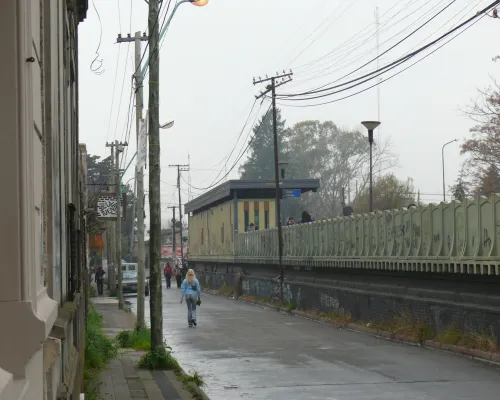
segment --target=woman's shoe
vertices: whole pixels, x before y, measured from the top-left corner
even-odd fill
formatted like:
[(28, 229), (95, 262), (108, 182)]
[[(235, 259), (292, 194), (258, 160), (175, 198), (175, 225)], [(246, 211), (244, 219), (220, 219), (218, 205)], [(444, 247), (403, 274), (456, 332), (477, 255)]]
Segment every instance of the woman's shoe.
[(196, 320), (193, 319), (192, 322), (194, 325), (195, 326), (197, 326)]

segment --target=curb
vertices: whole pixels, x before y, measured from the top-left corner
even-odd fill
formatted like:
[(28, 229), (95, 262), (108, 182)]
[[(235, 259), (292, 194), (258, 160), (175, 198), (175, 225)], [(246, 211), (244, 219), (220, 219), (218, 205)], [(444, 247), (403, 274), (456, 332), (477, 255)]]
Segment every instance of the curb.
[(318, 322), (330, 325), (338, 329), (345, 329), (356, 332), (370, 335), (379, 338), (409, 345), (422, 347), (427, 349), (447, 352), (462, 356), (469, 357), (473, 359), (491, 364), (500, 365), (500, 353), (496, 353), (479, 350), (437, 342), (433, 340), (427, 340), (421, 343), (406, 340), (398, 338), (394, 333), (386, 331), (377, 330), (363, 325), (350, 322), (346, 324), (335, 321), (297, 310), (293, 310), (289, 313), (282, 307), (278, 307), (274, 304), (261, 302), (257, 300), (253, 300), (245, 298), (238, 298), (239, 301), (249, 304), (261, 306), (261, 307), (271, 309), (291, 315), (309, 319)]
[[(201, 388), (194, 383), (192, 382), (187, 382), (186, 385), (187, 386), (198, 396), (203, 400), (210, 400), (209, 398)], [(182, 367), (181, 366), (179, 371), (180, 375), (184, 377), (188, 375)]]

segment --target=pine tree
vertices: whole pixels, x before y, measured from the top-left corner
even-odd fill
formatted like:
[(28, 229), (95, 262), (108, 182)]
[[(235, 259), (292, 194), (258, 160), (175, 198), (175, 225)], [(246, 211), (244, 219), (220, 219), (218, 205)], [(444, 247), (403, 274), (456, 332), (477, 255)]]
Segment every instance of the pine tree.
[(454, 185), (450, 186), (450, 189), (453, 196), (455, 200), (462, 201), (466, 198), (469, 192), (469, 184), (465, 179), (465, 175), (463, 170), (461, 170), (459, 175)]
[[(266, 115), (262, 116), (258, 124), (253, 129), (253, 138), (249, 147), (250, 154), (244, 164), (241, 165), (239, 169), (241, 179), (263, 179), (274, 180), (274, 149), (273, 126), (273, 116), (271, 108)], [(285, 128), (285, 120), (282, 119), (280, 110), (278, 108), (277, 113), (278, 147), (279, 151), (279, 162), (288, 162), (288, 155), (286, 149), (286, 138), (287, 132)]]

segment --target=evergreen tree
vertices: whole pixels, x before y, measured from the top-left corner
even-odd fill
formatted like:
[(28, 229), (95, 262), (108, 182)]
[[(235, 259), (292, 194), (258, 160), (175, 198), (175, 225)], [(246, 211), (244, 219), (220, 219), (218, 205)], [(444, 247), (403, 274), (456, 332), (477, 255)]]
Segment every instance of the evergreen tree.
[(469, 192), (469, 184), (465, 179), (465, 175), (463, 171), (462, 169), (454, 185), (450, 186), (450, 189), (453, 196), (455, 200), (462, 201), (466, 198)]
[[(253, 129), (253, 138), (249, 147), (250, 154), (244, 164), (240, 166), (239, 171), (241, 179), (261, 179), (274, 180), (275, 175), (274, 168), (274, 149), (273, 126), (273, 114), (271, 108), (260, 120), (258, 124)], [(278, 108), (277, 113), (277, 124), (278, 140), (279, 162), (289, 162), (286, 146), (286, 141), (287, 131), (285, 128), (285, 120), (282, 119), (281, 112)]]

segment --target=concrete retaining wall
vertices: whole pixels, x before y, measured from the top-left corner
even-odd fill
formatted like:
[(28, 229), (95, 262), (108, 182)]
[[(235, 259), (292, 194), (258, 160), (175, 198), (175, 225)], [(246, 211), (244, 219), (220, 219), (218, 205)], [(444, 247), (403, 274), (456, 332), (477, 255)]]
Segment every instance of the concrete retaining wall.
[[(398, 287), (396, 291), (388, 287), (376, 287), (367, 283), (353, 282), (350, 288), (344, 281), (338, 285), (333, 282), (328, 285), (285, 281), (284, 288), (284, 300), (288, 303), (296, 303), (297, 309), (306, 311), (315, 310), (329, 313), (334, 312), (345, 312), (350, 314), (354, 320), (368, 322), (381, 321), (388, 322), (397, 314), (404, 313), (425, 321), (438, 333), (453, 325), (463, 330), (492, 332), (500, 341), (500, 309), (497, 305), (497, 299), (492, 298), (491, 305), (486, 305), (484, 298), (477, 302), (471, 302), (468, 295), (461, 296), (453, 292), (438, 291), (433, 294), (429, 291)], [(239, 284), (238, 294), (276, 301), (280, 300), (280, 285), (278, 280), (266, 277), (244, 276)], [(235, 274), (197, 270), (197, 274), (201, 284), (204, 288), (218, 289), (224, 286), (234, 286), (238, 281)], [(469, 302), (462, 302), (465, 297)]]

